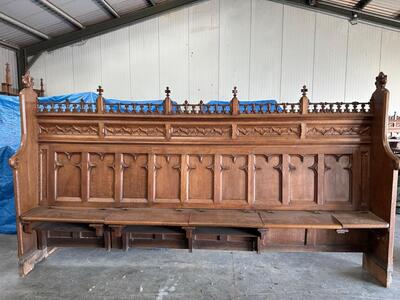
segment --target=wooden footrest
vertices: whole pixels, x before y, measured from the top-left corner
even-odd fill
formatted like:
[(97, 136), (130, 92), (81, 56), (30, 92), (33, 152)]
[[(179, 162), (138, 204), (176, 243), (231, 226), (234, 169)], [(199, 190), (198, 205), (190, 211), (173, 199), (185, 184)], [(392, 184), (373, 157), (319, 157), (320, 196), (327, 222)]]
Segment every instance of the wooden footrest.
[(99, 247), (103, 248), (107, 246), (107, 238), (104, 232), (100, 235), (97, 233), (95, 228), (93, 228), (86, 224), (62, 223), (54, 223), (46, 222), (34, 227), (34, 229), (37, 233), (38, 241), (38, 248), (43, 249), (49, 247)]
[(351, 211), (345, 212), (331, 212), (319, 211), (315, 212), (303, 211), (261, 211), (227, 210), (165, 209), (155, 208), (121, 209), (83, 209), (38, 207), (31, 210), (21, 216), (21, 222), (54, 222), (100, 224), (126, 226), (132, 225), (149, 226), (212, 227), (251, 228), (265, 228), (327, 229), (378, 229), (388, 228), (389, 224), (370, 212)]
[(158, 247), (167, 248), (183, 249), (187, 248), (187, 243), (186, 234), (185, 230), (180, 227), (173, 227), (151, 226), (128, 226), (123, 229), (122, 234), (122, 249), (127, 250), (134, 247), (150, 248), (154, 248)]

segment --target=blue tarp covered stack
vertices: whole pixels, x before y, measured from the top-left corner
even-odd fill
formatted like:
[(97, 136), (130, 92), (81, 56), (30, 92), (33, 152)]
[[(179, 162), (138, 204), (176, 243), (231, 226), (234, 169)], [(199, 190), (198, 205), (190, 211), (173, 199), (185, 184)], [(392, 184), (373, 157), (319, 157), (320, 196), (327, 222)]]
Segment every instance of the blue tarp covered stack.
[(0, 95), (0, 233), (15, 233), (16, 229), (15, 220), (14, 193), (13, 188), (13, 176), (12, 171), (8, 164), (8, 160), (15, 152), (18, 149), (20, 141), (20, 123), (19, 100), (17, 96), (4, 96)]
[[(14, 197), (13, 182), (13, 176), (12, 171), (8, 164), (9, 159), (18, 149), (20, 142), (20, 117), (19, 98), (16, 96), (10, 96), (0, 95), (0, 233), (16, 233)], [(44, 106), (47, 102), (63, 102), (67, 100), (71, 103), (76, 103), (82, 100), (86, 103), (95, 103), (98, 95), (92, 92), (78, 93), (58, 96), (40, 97), (39, 100)], [(268, 104), (271, 111), (275, 111), (276, 107), (276, 100), (261, 100), (259, 101), (247, 102), (241, 101), (240, 104), (246, 103), (247, 104), (255, 103), (263, 107)], [(152, 104), (157, 105), (162, 103), (162, 100), (154, 100), (152, 101), (127, 101), (141, 104)], [(106, 104), (110, 105), (114, 104), (128, 102), (123, 100), (109, 99), (105, 99)], [(229, 101), (212, 101), (208, 104), (229, 104)], [(244, 112), (244, 108), (242, 104), (239, 111)], [(282, 109), (278, 107), (278, 112)]]

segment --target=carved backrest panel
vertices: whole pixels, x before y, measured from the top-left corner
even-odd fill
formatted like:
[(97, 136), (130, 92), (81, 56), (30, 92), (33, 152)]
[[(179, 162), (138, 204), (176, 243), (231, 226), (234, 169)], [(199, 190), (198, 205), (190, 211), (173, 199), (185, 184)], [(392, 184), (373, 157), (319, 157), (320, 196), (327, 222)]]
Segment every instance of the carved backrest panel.
[(240, 103), (235, 96), (231, 103), (203, 104), (177, 104), (171, 101), (168, 96), (162, 104), (106, 104), (100, 94), (96, 103), (46, 103), (37, 105), (38, 139), (40, 146), (40, 200), (43, 205), (109, 207), (192, 207), (253, 209), (347, 209), (368, 208), (370, 155), (373, 116), (369, 103), (310, 103), (304, 94), (299, 103), (253, 104)]
[(125, 207), (161, 206), (165, 207), (252, 208), (272, 209), (277, 208), (308, 209), (352, 209), (368, 205), (364, 192), (359, 192), (367, 188), (369, 163), (368, 147), (350, 146), (333, 149), (323, 146), (299, 146), (294, 149), (280, 148), (268, 146), (256, 147), (243, 146), (239, 147), (224, 147), (208, 145), (198, 145), (194, 147), (147, 145), (91, 145), (71, 144), (67, 145), (47, 144), (42, 146), (42, 152), (50, 155), (40, 155), (40, 178), (42, 194), (42, 204), (66, 206)]

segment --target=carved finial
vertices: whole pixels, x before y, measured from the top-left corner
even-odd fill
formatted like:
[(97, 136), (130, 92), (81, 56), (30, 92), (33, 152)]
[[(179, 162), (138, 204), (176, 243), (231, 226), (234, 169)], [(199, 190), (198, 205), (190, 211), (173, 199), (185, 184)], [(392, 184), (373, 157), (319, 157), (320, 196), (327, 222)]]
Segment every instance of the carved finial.
[(39, 94), (41, 95), (38, 95), (43, 97), (44, 95), (44, 82), (42, 77), (40, 80), (40, 89)]
[(303, 85), (303, 86), (302, 90), (301, 88), (302, 96), (307, 96), (308, 89), (307, 89), (306, 85)]
[(25, 89), (26, 88), (32, 88), (33, 86), (33, 79), (30, 75), (30, 72), (28, 71), (22, 76), (22, 81)]
[(385, 88), (387, 81), (387, 75), (386, 75), (382, 72), (381, 71), (377, 77), (376, 76), (376, 80), (375, 84), (377, 89), (385, 89)]
[(169, 97), (171, 92), (170, 88), (167, 86), (165, 91), (166, 95), (166, 97)]
[(103, 95), (104, 90), (103, 89), (99, 84), (97, 91), (100, 96)]
[(234, 99), (235, 98), (237, 97), (238, 91), (236, 86), (235, 85), (232, 91)]
[(5, 83), (7, 84), (11, 84), (11, 77), (10, 64), (8, 63), (6, 63), (5, 76)]

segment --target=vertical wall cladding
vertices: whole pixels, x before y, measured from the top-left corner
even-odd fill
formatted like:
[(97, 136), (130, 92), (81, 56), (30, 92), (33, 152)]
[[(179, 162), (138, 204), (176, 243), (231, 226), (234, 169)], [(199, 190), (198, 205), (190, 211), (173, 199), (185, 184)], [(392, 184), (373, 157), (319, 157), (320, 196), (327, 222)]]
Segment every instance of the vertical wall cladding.
[(220, 62), (219, 67), (220, 71), (219, 82), (219, 98), (223, 100), (227, 100), (232, 98), (232, 90), (233, 86), (237, 86), (239, 90), (239, 97), (242, 99), (248, 99), (249, 83), (249, 63), (250, 59), (251, 23), (251, 0), (220, 0)]
[(280, 99), (282, 56), (282, 40), (283, 18), (283, 5), (273, 2), (261, 0), (253, 0), (252, 4), (251, 41), (250, 66), (249, 99)]
[(5, 81), (5, 63), (9, 63), (12, 76), (11, 81), (12, 79), (12, 85), (14, 88), (18, 86), (17, 71), (17, 63), (16, 52), (14, 51), (0, 46), (0, 71), (1, 69), (0, 76), (0, 83)]
[(131, 93), (130, 83), (131, 83), (130, 77), (131, 69), (130, 71), (129, 28), (123, 28), (123, 29), (101, 36), (101, 47), (102, 83), (106, 95), (111, 98), (130, 99)]
[(130, 80), (131, 95), (132, 99), (149, 100), (153, 100), (158, 99), (161, 89), (159, 72), (160, 68), (159, 51), (159, 37), (158, 26), (159, 20), (154, 18), (130, 27), (130, 59), (131, 81)]
[(101, 37), (97, 37), (80, 43), (77, 43), (72, 46), (73, 56), (74, 91), (96, 91), (98, 85), (102, 83), (101, 64)]
[[(315, 47), (315, 54), (313, 82), (311, 88), (313, 92), (313, 98), (323, 102), (334, 101), (337, 99), (344, 99), (344, 95), (346, 75), (346, 71), (348, 31), (350, 24), (347, 20), (321, 14), (317, 13), (316, 18)], [(370, 77), (369, 84), (373, 87), (373, 77)]]
[[(298, 101), (300, 93), (301, 86), (305, 84), (311, 86), (313, 81), (315, 29), (316, 13), (306, 10), (302, 10), (289, 6), (284, 6), (284, 13), (283, 38), (281, 91), (281, 100), (291, 102)], [(312, 99), (312, 91), (310, 88), (309, 95)]]
[(159, 46), (160, 56), (160, 83), (161, 85), (160, 98), (165, 98), (164, 90), (167, 85), (172, 89), (172, 98), (179, 102), (189, 99), (189, 76), (188, 57), (189, 53), (188, 46), (189, 41), (188, 36), (188, 8), (184, 8), (168, 14), (162, 15), (159, 18), (159, 36), (160, 42)]
[(400, 33), (392, 31), (384, 30), (382, 33), (382, 39), (381, 70), (388, 74), (389, 78), (387, 88), (390, 90), (391, 94), (390, 108), (391, 112), (397, 111), (399, 114), (400, 110)]
[(218, 99), (219, 85), (219, 23), (219, 8), (220, 0), (214, 0), (189, 7), (189, 99), (196, 103), (201, 99)]
[[(49, 52), (46, 56), (46, 78), (44, 78), (46, 82), (46, 95), (55, 95), (66, 94), (71, 93), (74, 89), (74, 81), (75, 81), (73, 69), (73, 47), (68, 46), (54, 51)], [(32, 77), (36, 77), (34, 73)]]
[[(311, 100), (316, 102), (357, 101), (368, 101), (374, 87), (374, 77), (381, 70), (389, 75), (388, 87), (391, 91), (391, 112), (400, 111), (400, 88), (395, 83), (400, 80), (400, 32), (363, 23), (352, 25), (344, 18), (315, 12), (267, 0), (208, 0), (164, 14), (90, 40), (43, 54), (31, 69), (38, 88), (40, 78), (44, 77), (48, 95), (94, 90), (98, 84), (103, 84), (107, 97), (140, 100), (164, 99), (164, 90), (167, 85), (171, 86), (173, 99), (180, 102), (187, 99), (191, 102), (231, 99), (232, 86), (238, 86), (239, 98), (244, 100), (271, 99), (293, 102), (299, 101), (301, 85), (307, 84)], [(8, 55), (15, 55), (0, 51), (0, 63)], [(16, 81), (16, 62), (14, 75)]]
[(370, 96), (374, 90), (373, 80), (380, 70), (381, 44), (381, 36), (382, 30), (379, 28), (364, 24), (358, 24), (356, 25), (350, 26), (349, 32), (348, 55), (347, 60), (346, 91), (345, 89), (346, 97), (345, 95), (346, 101), (356, 101), (360, 99), (369, 100)]

